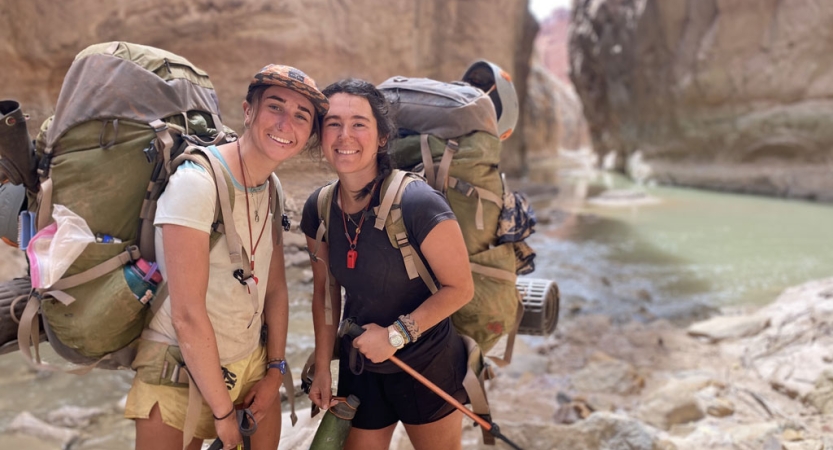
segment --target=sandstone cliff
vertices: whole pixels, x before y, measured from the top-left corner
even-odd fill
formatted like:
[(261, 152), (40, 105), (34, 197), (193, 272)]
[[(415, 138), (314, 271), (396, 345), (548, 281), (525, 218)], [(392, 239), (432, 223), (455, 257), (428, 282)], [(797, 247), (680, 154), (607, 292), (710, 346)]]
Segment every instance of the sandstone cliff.
[[(122, 40), (161, 47), (185, 56), (210, 74), (218, 91), (226, 123), (239, 130), (242, 120), (241, 103), (250, 76), (266, 64), (274, 62), (298, 66), (315, 78), (322, 87), (344, 76), (356, 76), (378, 83), (394, 75), (430, 77), (446, 81), (458, 79), (469, 64), (480, 57), (491, 60), (511, 73), (523, 103), (526, 93), (526, 80), (537, 23), (527, 10), (527, 0), (495, 0), (487, 8), (478, 2), (435, 0), (397, 0), (382, 3), (370, 0), (289, 0), (278, 2), (259, 0), (119, 0), (105, 3), (89, 0), (66, 2), (34, 0), (5, 7), (0, 14), (0, 98), (18, 98), (33, 118), (30, 131), (34, 133), (42, 120), (51, 114), (64, 76), (75, 54), (92, 43)], [(521, 171), (521, 131), (506, 144), (504, 169), (511, 172)]]
[(781, 1), (777, 0), (577, 0), (570, 40), (572, 78), (584, 104), (597, 152), (617, 151), (626, 155), (640, 151), (658, 182), (763, 194), (833, 201), (833, 44), (833, 3), (810, 0)]

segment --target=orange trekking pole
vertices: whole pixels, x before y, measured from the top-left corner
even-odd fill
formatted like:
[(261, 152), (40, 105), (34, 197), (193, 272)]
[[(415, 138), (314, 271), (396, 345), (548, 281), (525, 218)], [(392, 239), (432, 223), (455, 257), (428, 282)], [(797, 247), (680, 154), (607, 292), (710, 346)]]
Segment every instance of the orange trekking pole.
[[(404, 371), (412, 376), (421, 383), (442, 398), (447, 402), (475, 421), (477, 425), (488, 431), (497, 438), (505, 442), (514, 449), (518, 450), (522, 450), (520, 447), (501, 434), (500, 430), (497, 424), (487, 420), (471, 411), (450, 395), (437, 386), (418, 372), (395, 356), (391, 356), (390, 360)], [(338, 334), (340, 337), (345, 335), (355, 338), (362, 334), (366, 330), (349, 318), (342, 321), (339, 326)]]

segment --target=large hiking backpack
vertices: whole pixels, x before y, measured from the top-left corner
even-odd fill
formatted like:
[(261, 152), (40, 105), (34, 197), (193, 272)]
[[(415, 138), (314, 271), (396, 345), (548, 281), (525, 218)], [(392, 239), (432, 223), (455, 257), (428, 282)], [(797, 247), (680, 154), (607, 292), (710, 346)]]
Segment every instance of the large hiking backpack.
[[(475, 291), (473, 300), (452, 315), (452, 321), (459, 332), (474, 339), (483, 352), (499, 363), (510, 363), (515, 335), (524, 313), (524, 307), (515, 284), (520, 267), (514, 242), (499, 242), (498, 232), (504, 207), (510, 204), (515, 205), (513, 193), (506, 193), (501, 175), (498, 169), (501, 145), (497, 130), (497, 119), (493, 103), (483, 91), (466, 83), (445, 83), (428, 79), (394, 77), (378, 86), (392, 104), (401, 135), (391, 143), (391, 155), (397, 170), (387, 177), (381, 188), (381, 204), (374, 210), (376, 217), (374, 226), (387, 232), (391, 245), (401, 251), (408, 275), (412, 279), (419, 276), (433, 293), (438, 289), (421, 259), (408, 245), (407, 232), (398, 206), (406, 185), (417, 177), (414, 173), (424, 174), (428, 183), (446, 196), (462, 230), (474, 277)], [(334, 183), (320, 189), (317, 203), (318, 215), (323, 219), (316, 238), (316, 247), (322, 239), (329, 224), (329, 206), (334, 190)], [(533, 222), (517, 237), (519, 241), (530, 234)], [(329, 306), (330, 291), (325, 294)], [(531, 264), (531, 257), (527, 256), (527, 266)]]
[[(469, 255), (475, 284), (475, 293), (472, 301), (452, 315), (452, 320), (459, 333), (472, 337), (485, 353), (497, 360), (508, 363), (511, 359), (514, 338), (524, 311), (521, 299), (515, 286), (517, 268), (514, 244), (498, 242), (499, 224), (506, 197), (514, 195), (507, 192), (499, 168), (501, 143), (498, 133), (497, 118), (492, 100), (481, 90), (463, 82), (448, 83), (418, 78), (392, 77), (378, 86), (392, 104), (400, 137), (392, 142), (391, 154), (395, 167), (423, 173), (428, 183), (446, 196), (461, 228)], [(389, 235), (405, 232), (402, 228), (388, 230)]]
[[(232, 261), (240, 263), (241, 279), (248, 282), (254, 299), (257, 294), (241, 243), (231, 220), (224, 224), (221, 217), (231, 217), (234, 196), (231, 179), (218, 160), (202, 146), (236, 139), (223, 131), (217, 97), (207, 74), (180, 56), (157, 48), (121, 42), (92, 45), (77, 55), (64, 80), (54, 115), (45, 121), (36, 140), (37, 176), (39, 183), (35, 198), (31, 193), (29, 209), (40, 231), (51, 222), (52, 205), (62, 205), (84, 219), (92, 232), (113, 238), (88, 244), (59, 281), (46, 288), (32, 290), (22, 316), (18, 336), (19, 348), (32, 363), (41, 366), (37, 348), (40, 315), (49, 343), (61, 357), (73, 363), (104, 368), (129, 367), (135, 353), (134, 343), (162, 301), (150, 302), (150, 296), (137, 300), (125, 277), (124, 266), (140, 260), (155, 261), (153, 221), (157, 202), (170, 176), (183, 161), (194, 161), (214, 176), (217, 185), (218, 205), (210, 245), (225, 235)], [(276, 218), (283, 216), (283, 201), (278, 179), (273, 176), (270, 181), (274, 194), (272, 209)], [(165, 298), (166, 289), (161, 285), (155, 297)], [(34, 359), (29, 349), (34, 344)]]

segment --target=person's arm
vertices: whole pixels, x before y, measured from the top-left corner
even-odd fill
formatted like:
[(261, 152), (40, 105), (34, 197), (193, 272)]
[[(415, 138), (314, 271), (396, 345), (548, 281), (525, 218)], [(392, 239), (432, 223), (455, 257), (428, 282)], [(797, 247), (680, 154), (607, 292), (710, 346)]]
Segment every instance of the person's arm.
[[(282, 233), (278, 231), (276, 227), (272, 227), (273, 250), (270, 262), (268, 282), (265, 295), (263, 319), (267, 329), (267, 341), (266, 345), (267, 361), (278, 359), (285, 359), (289, 311), (288, 291), (285, 271)], [(278, 398), (283, 377), (278, 369), (267, 369), (266, 376), (261, 380), (249, 391), (244, 399), (244, 403), (249, 407), (258, 422), (268, 413), (270, 408)]]
[[(341, 287), (334, 281), (332, 312), (332, 325), (326, 325), (325, 297), (327, 290), (327, 275), (329, 269), (326, 262), (328, 258), (328, 245), (322, 242), (319, 247), (318, 254), (319, 259), (311, 261), (313, 276), (312, 312), (315, 336), (315, 373), (309, 396), (311, 401), (324, 411), (329, 408), (332, 398), (332, 377), (330, 369), (330, 365), (337, 336), (337, 330), (341, 308)], [(306, 236), (308, 248), (315, 248), (315, 239), (308, 236)]]
[[(409, 314), (421, 331), (429, 329), (455, 312), (471, 300), (474, 294), (474, 286), (467, 251), (460, 227), (456, 220), (443, 220), (432, 229), (422, 242), (420, 248), (427, 262), (441, 285), (440, 289)], [(353, 341), (353, 345), (375, 364), (390, 358), (397, 350), (388, 342), (387, 324), (369, 324), (364, 326), (366, 332)]]
[[(221, 368), (215, 333), (206, 309), (206, 296), (209, 272), (209, 234), (203, 231), (178, 225), (167, 224), (162, 226), (162, 234), (171, 306), (172, 321), (186, 366), (204, 399), (209, 406), (214, 417), (225, 417), (234, 407), (225, 384)], [(218, 435), (223, 442), (242, 442), (242, 437), (237, 426), (235, 414), (231, 414), (221, 420), (214, 420)]]

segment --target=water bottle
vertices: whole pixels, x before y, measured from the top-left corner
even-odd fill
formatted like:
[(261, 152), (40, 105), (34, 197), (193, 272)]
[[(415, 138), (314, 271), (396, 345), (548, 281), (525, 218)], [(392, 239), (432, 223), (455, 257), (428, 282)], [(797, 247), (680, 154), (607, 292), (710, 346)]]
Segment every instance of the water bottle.
[(135, 298), (145, 305), (153, 298), (158, 285), (162, 280), (162, 276), (156, 263), (150, 263), (144, 259), (140, 259), (131, 264), (125, 265), (123, 269), (125, 279)]
[(351, 422), (360, 403), (359, 399), (353, 395), (349, 395), (346, 399), (343, 397), (333, 397), (339, 402), (334, 406), (329, 408), (320, 423), (309, 450), (341, 450), (343, 447), (351, 427)]

